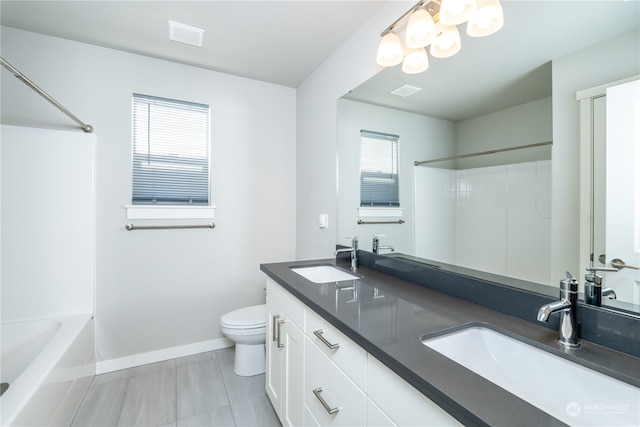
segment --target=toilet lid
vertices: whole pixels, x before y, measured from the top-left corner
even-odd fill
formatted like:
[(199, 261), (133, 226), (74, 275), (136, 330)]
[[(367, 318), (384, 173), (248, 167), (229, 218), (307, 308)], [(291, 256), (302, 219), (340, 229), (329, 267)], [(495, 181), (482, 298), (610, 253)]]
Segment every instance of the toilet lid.
[(266, 324), (267, 311), (266, 304), (251, 306), (235, 310), (226, 314), (221, 317), (221, 324), (226, 327), (244, 329), (264, 327)]

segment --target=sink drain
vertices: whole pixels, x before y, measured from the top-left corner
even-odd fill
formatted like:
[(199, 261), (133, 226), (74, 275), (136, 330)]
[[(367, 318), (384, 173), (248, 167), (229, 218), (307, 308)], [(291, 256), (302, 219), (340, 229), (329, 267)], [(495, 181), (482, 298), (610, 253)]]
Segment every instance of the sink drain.
[(5, 382), (1, 383), (0, 384), (0, 396), (5, 393), (5, 392), (9, 387), (9, 383), (3, 383)]

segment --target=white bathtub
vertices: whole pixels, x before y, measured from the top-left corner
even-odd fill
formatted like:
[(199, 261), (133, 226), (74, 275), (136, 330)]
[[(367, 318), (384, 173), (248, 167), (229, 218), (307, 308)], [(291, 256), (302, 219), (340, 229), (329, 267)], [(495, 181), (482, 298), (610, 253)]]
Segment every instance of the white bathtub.
[(9, 383), (9, 387), (0, 398), (0, 426), (69, 426), (95, 374), (94, 323), (91, 315), (85, 314), (28, 321), (1, 323), (1, 359), (0, 374), (2, 383)]

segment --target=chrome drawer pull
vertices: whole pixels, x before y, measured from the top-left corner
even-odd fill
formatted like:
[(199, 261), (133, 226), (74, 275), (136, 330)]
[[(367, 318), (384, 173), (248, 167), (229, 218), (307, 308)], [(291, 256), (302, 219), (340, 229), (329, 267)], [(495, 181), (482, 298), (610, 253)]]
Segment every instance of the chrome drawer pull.
[(278, 348), (282, 348), (285, 346), (284, 343), (281, 342), (281, 327), (285, 322), (285, 320), (278, 320), (277, 323), (277, 346)]
[(325, 401), (322, 397), (320, 393), (324, 390), (320, 387), (315, 389), (314, 388), (313, 392), (316, 397), (320, 402), (326, 411), (331, 415), (335, 414), (339, 412), (339, 408), (338, 407), (334, 408), (331, 408)]
[(327, 340), (322, 334), (323, 334), (323, 330), (321, 329), (313, 332), (315, 336), (317, 336), (329, 349), (334, 350), (338, 348), (339, 348), (340, 344), (338, 343), (333, 344), (328, 341)]
[(277, 319), (279, 319), (280, 315), (273, 315), (272, 318), (272, 341), (274, 342), (278, 341), (277, 331), (276, 324)]

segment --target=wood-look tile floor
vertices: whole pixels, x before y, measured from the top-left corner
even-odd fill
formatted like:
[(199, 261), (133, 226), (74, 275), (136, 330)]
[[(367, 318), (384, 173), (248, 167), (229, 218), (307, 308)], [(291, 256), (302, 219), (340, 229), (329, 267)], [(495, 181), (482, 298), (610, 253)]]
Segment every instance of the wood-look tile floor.
[(194, 426), (281, 427), (265, 391), (265, 374), (244, 378), (233, 373), (234, 351), (232, 347), (99, 375), (94, 379), (74, 419), (72, 427), (107, 427), (126, 426), (159, 427), (171, 426), (175, 427)]

